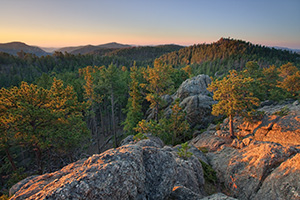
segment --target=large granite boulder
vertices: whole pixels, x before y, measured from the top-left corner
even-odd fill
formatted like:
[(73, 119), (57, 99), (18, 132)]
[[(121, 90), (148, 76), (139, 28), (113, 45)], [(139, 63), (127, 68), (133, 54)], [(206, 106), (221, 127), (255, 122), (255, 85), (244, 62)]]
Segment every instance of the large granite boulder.
[(206, 75), (202, 74), (186, 80), (181, 84), (179, 88), (174, 95), (174, 99), (178, 98), (181, 100), (182, 100), (190, 96), (193, 96), (201, 94), (204, 95), (211, 95), (212, 93), (207, 90), (208, 85), (211, 84), (212, 81), (208, 75)]
[[(212, 93), (207, 90), (208, 85), (211, 83), (211, 79), (206, 75), (202, 74), (194, 77), (183, 82), (177, 91), (172, 96), (168, 95), (163, 96), (164, 101), (165, 99), (166, 104), (163, 108), (167, 117), (171, 115), (172, 111), (171, 108), (172, 104), (176, 99), (180, 99), (180, 105), (186, 113), (186, 118), (190, 125), (193, 127), (197, 126), (198, 129), (206, 128), (213, 120), (214, 118), (211, 114), (212, 109), (212, 105), (216, 103), (212, 97)], [(147, 119), (153, 118), (153, 113), (150, 109)]]
[(204, 95), (200, 94), (198, 95), (190, 96), (184, 99), (180, 102), (180, 105), (186, 113), (186, 118), (189, 123), (192, 127), (198, 126), (198, 130), (206, 127), (212, 122), (215, 117), (211, 114), (212, 110), (212, 106), (215, 102), (211, 97)]
[(185, 159), (178, 156), (176, 148), (166, 147), (160, 149), (161, 143), (157, 140), (146, 139), (148, 140), (132, 141), (130, 143), (115, 149), (111, 149), (101, 154), (97, 154), (85, 159), (80, 160), (65, 167), (58, 171), (30, 178), (11, 188), (12, 200), (19, 199), (103, 199), (165, 199), (171, 196), (174, 187), (178, 186), (184, 187), (201, 197), (205, 196), (204, 187), (203, 169), (199, 159), (193, 156)]
[(235, 130), (238, 137), (234, 139), (228, 138), (228, 119), (225, 120), (216, 131), (216, 126), (212, 126), (205, 132), (198, 135), (189, 142), (199, 149), (205, 148), (210, 152), (206, 154), (208, 162), (217, 173), (218, 179), (223, 183), (225, 187), (231, 191), (232, 195), (239, 199), (300, 199), (300, 181), (299, 183), (300, 165), (300, 108), (298, 103), (287, 103), (274, 105), (270, 104), (259, 109), (260, 111), (264, 111), (265, 115), (260, 121), (254, 122), (247, 122), (240, 118), (235, 118), (234, 121)]

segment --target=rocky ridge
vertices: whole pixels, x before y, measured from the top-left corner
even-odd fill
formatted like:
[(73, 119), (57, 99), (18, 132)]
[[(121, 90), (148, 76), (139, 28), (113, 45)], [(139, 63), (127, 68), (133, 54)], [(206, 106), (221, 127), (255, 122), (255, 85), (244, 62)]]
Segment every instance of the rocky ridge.
[[(300, 168), (300, 131), (299, 123), (300, 115), (298, 101), (292, 104), (271, 105), (262, 107), (260, 110), (265, 112), (265, 116), (260, 121), (254, 122), (246, 122), (239, 118), (235, 119), (235, 129), (239, 139), (229, 139), (228, 126), (227, 118), (220, 127), (220, 130), (216, 130), (216, 126), (210, 126), (207, 131), (199, 135), (189, 142), (197, 148), (207, 148), (210, 152), (206, 154), (209, 163), (217, 173), (219, 180), (223, 183), (226, 188), (230, 190), (233, 196), (239, 199), (300, 199), (300, 184), (299, 180)], [(283, 114), (279, 112), (287, 111)]]
[[(80, 160), (67, 166), (56, 172), (30, 177), (20, 182), (11, 188), (12, 199), (146, 199), (232, 199), (236, 198), (241, 199), (300, 199), (300, 142), (299, 133), (300, 106), (298, 101), (278, 105), (267, 104), (258, 110), (265, 112), (261, 120), (251, 122), (235, 117), (234, 127), (237, 138), (233, 140), (229, 138), (228, 123), (226, 118), (220, 126), (210, 125), (204, 133), (197, 130), (194, 134), (195, 138), (188, 143), (192, 147), (188, 150), (194, 154), (189, 158), (182, 158), (177, 153), (181, 146), (170, 147), (164, 145), (162, 141), (158, 138), (148, 135), (149, 139), (134, 142), (133, 136), (129, 136), (123, 140), (120, 147), (116, 149), (111, 149), (101, 154), (97, 154), (87, 159)], [(168, 103), (165, 114), (167, 115), (171, 104), (178, 97), (181, 101), (181, 105), (185, 105), (184, 109), (187, 111), (190, 124), (194, 126), (205, 127), (212, 121), (211, 107), (214, 102), (206, 88), (210, 80), (208, 76), (200, 75), (183, 83), (178, 91), (173, 96), (163, 96)], [(216, 192), (222, 191), (234, 197), (230, 197), (220, 193), (208, 196), (207, 186), (211, 187), (205, 179), (205, 163), (211, 165), (216, 172), (221, 186)], [(184, 104), (189, 99), (197, 99), (194, 103)], [(200, 97), (204, 101), (199, 101)]]
[[(185, 159), (178, 156), (177, 152), (179, 147), (163, 147), (161, 140), (152, 138), (137, 142), (128, 139), (123, 143), (124, 145), (116, 149), (111, 149), (101, 154), (97, 154), (87, 159), (80, 160), (65, 167), (58, 171), (38, 176), (30, 177), (20, 182), (11, 188), (10, 192), (12, 196), (11, 200), (20, 199), (120, 199), (200, 199), (207, 196), (204, 188), (205, 180), (203, 176), (203, 170), (199, 158), (204, 157), (203, 153), (198, 150), (199, 157), (194, 156)], [(219, 194), (223, 198), (225, 195)]]

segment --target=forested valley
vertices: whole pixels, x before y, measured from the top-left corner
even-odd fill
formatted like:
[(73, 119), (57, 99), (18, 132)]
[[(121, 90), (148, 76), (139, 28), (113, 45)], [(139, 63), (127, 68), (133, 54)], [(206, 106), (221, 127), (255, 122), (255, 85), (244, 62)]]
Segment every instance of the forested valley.
[[(244, 41), (227, 38), (222, 38), (213, 44), (201, 44), (185, 47), (174, 45), (165, 45), (154, 47), (131, 47), (122, 49), (95, 51), (84, 54), (76, 54), (56, 52), (51, 55), (39, 57), (33, 54), (21, 52), (16, 56), (0, 52), (0, 189), (0, 193), (6, 194), (8, 189), (16, 182), (30, 175), (51, 172), (79, 159), (93, 154), (100, 153), (112, 147), (118, 147), (122, 139), (131, 134), (135, 135), (136, 140), (145, 138), (149, 132), (161, 138), (165, 144), (175, 145), (183, 143), (192, 138), (192, 133), (197, 127), (191, 126), (185, 118), (185, 114), (177, 100), (171, 106), (172, 113), (167, 116), (162, 112), (166, 104), (164, 96), (174, 94), (183, 81), (200, 74), (207, 74), (214, 80), (210, 90), (216, 91), (216, 87), (222, 87), (217, 83), (226, 84), (221, 81), (247, 79), (247, 91), (255, 100), (254, 107), (267, 100), (279, 102), (288, 99), (300, 99), (300, 55), (290, 52), (253, 44)], [(253, 117), (258, 113), (254, 113), (246, 107), (248, 117)], [(216, 115), (227, 115), (215, 111)], [(152, 116), (148, 117), (151, 110)]]

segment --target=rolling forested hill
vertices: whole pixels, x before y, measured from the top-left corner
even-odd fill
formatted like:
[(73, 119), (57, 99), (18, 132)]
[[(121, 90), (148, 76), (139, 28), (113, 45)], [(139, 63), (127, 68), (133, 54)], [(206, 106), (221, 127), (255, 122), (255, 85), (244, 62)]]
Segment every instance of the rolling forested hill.
[[(153, 62), (153, 60), (164, 54), (179, 50), (183, 48), (183, 46), (175, 45), (161, 45), (157, 46), (145, 46), (126, 48), (118, 49), (110, 52), (104, 55), (111, 56), (116, 56), (126, 58), (130, 60), (132, 60), (144, 62)], [(97, 51), (94, 52), (97, 53)]]
[(39, 57), (34, 54), (26, 53), (19, 53), (18, 56), (11, 55), (0, 51), (0, 87), (7, 87), (19, 84), (21, 81), (32, 82), (44, 73), (61, 73), (78, 71), (78, 69), (88, 66), (100, 66), (104, 65), (115, 64), (118, 66), (124, 66), (131, 67), (136, 59), (137, 66), (143, 66), (152, 65), (154, 59), (166, 53), (184, 48), (176, 45), (160, 45), (162, 46), (150, 47), (137, 47), (117, 49), (115, 48), (108, 48), (114, 46), (107, 46), (107, 48), (101, 48), (91, 53), (81, 54), (76, 54), (64, 52), (64, 53), (57, 51), (51, 55), (43, 56)]
[(230, 69), (242, 69), (248, 61), (257, 61), (261, 67), (264, 67), (275, 64), (273, 65), (279, 66), (285, 63), (290, 62), (294, 63), (298, 67), (300, 67), (300, 55), (296, 53), (292, 53), (291, 51), (281, 50), (253, 44), (252, 43), (239, 40), (225, 38), (221, 38), (220, 40), (214, 43), (210, 44), (200, 44), (187, 47), (161, 56), (159, 59), (165, 63), (170, 64), (174, 66), (181, 66), (190, 65), (193, 69), (195, 73), (204, 73), (209, 75), (213, 75), (217, 72), (222, 73), (227, 71)]
[(136, 66), (152, 66), (155, 59), (159, 59), (164, 63), (169, 64), (175, 67), (184, 67), (189, 64), (194, 75), (203, 73), (212, 76), (225, 73), (231, 69), (242, 69), (248, 61), (257, 61), (260, 67), (266, 67), (270, 65), (274, 65), (278, 67), (288, 62), (292, 62), (296, 67), (300, 68), (300, 55), (291, 51), (281, 50), (253, 44), (244, 41), (231, 39), (222, 38), (218, 41), (211, 44), (201, 44), (185, 47), (174, 45), (145, 46), (137, 47), (130, 47), (116, 43), (110, 43), (97, 49), (82, 48), (72, 49), (72, 53), (64, 52), (56, 52), (51, 55), (43, 56), (39, 57), (33, 53), (28, 53), (20, 52), (14, 56), (7, 53), (0, 52), (0, 87), (7, 87), (18, 84), (22, 81), (32, 82), (45, 73), (56, 73), (75, 72), (80, 68), (88, 66), (99, 66), (113, 64), (120, 66), (131, 67), (136, 60)]

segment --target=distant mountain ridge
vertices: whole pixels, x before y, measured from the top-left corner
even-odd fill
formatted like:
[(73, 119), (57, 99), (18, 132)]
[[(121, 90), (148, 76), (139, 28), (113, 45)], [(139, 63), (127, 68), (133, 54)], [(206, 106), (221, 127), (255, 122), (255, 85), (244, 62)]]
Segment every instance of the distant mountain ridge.
[(293, 49), (285, 47), (275, 46), (273, 48), (281, 50), (284, 50), (293, 52), (300, 53), (300, 49)]
[(26, 53), (30, 53), (34, 54), (38, 56), (43, 56), (48, 55), (50, 54), (46, 52), (40, 48), (35, 46), (31, 46), (26, 44), (22, 42), (11, 42), (9, 43), (0, 43), (0, 52), (3, 52), (14, 55), (17, 55), (17, 53), (22, 51)]
[(99, 45), (87, 45), (81, 46), (67, 47), (61, 48), (55, 51), (66, 52), (73, 54), (86, 54), (96, 50), (103, 49), (116, 49), (132, 47), (131, 45), (117, 43), (115, 42), (110, 42), (112, 43), (108, 43)]

